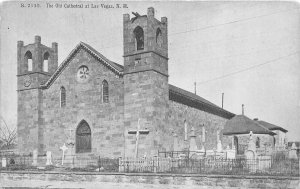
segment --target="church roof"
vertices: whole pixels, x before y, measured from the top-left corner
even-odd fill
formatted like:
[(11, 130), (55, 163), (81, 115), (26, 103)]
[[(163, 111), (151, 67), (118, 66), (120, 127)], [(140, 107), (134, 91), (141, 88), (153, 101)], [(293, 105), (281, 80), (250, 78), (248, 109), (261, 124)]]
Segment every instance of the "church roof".
[(224, 118), (229, 119), (235, 116), (236, 115), (224, 109), (199, 96), (195, 94), (182, 89), (177, 87), (170, 84), (169, 87), (169, 98), (170, 100), (178, 102), (195, 108), (201, 110), (220, 116)]
[(267, 128), (255, 121), (243, 115), (236, 115), (231, 119), (227, 121), (224, 127), (223, 134), (224, 135), (230, 135), (245, 134), (249, 134), (251, 130), (254, 134), (262, 134), (277, 135), (271, 131)]
[(123, 75), (123, 66), (119, 65), (116, 63), (111, 61), (104, 56), (89, 45), (83, 42), (80, 42), (71, 52), (67, 57), (60, 65), (54, 73), (45, 84), (40, 87), (45, 88), (49, 88), (49, 87), (62, 72), (67, 66), (72, 58), (74, 57), (79, 50), (83, 49), (85, 50), (101, 62), (118, 75)]
[[(195, 94), (182, 89), (172, 85), (169, 85), (169, 96), (170, 100), (190, 106), (200, 110), (206, 111), (213, 114), (229, 119), (236, 115), (223, 109), (219, 107), (205, 99)], [(49, 88), (49, 87), (67, 66), (72, 58), (73, 58), (80, 49), (84, 49), (85, 50), (101, 62), (118, 75), (122, 76), (123, 74), (124, 67), (121, 65), (109, 60), (104, 56), (92, 47), (84, 42), (80, 42), (71, 52), (64, 61), (63, 61), (55, 72), (45, 84), (40, 87), (45, 88)]]
[(267, 122), (260, 120), (257, 121), (257, 122), (270, 130), (280, 130), (286, 133), (287, 132), (289, 132), (287, 130), (281, 127)]

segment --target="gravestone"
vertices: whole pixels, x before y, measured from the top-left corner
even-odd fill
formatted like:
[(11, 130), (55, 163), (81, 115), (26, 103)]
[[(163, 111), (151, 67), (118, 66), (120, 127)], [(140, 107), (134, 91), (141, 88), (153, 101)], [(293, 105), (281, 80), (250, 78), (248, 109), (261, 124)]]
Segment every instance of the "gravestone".
[(218, 140), (217, 147), (217, 152), (219, 153), (223, 152), (221, 140)]
[(66, 150), (68, 149), (66, 145), (65, 146), (65, 142), (62, 147), (59, 148), (62, 150), (62, 164), (61, 165), (65, 164), (64, 163), (65, 155)]
[(289, 159), (297, 159), (298, 158), (297, 155), (297, 148), (295, 144), (296, 143), (292, 143), (291, 149), (289, 151), (289, 155), (288, 153)]
[(189, 151), (193, 151), (194, 152), (198, 150), (196, 142), (196, 137), (194, 129), (194, 127), (192, 127), (191, 130), (190, 140)]
[(140, 129), (140, 119), (138, 119), (138, 123), (137, 128), (136, 130), (130, 130), (129, 129), (128, 134), (135, 134), (136, 138), (135, 147), (135, 158), (138, 158), (138, 151), (139, 147), (138, 149), (139, 143), (139, 136), (140, 134), (145, 135), (149, 134), (150, 131), (147, 128), (143, 130)]
[(7, 165), (7, 160), (4, 156), (2, 159), (2, 168), (5, 168)]
[(33, 161), (32, 165), (35, 166), (37, 166), (38, 152), (36, 149), (34, 150), (33, 151)]
[(52, 165), (52, 155), (51, 151), (47, 151), (46, 156), (47, 158), (46, 165)]
[(245, 153), (245, 154), (247, 161), (247, 166), (250, 171), (251, 172), (255, 172), (256, 170), (256, 145), (252, 135), (254, 134), (252, 133), (254, 132), (250, 131), (249, 138), (248, 148)]
[(174, 132), (173, 139), (173, 151), (180, 151), (179, 146), (178, 139), (178, 135), (175, 133)]
[(228, 145), (227, 148), (225, 150), (226, 154), (226, 158), (229, 159), (235, 159), (236, 157), (235, 149), (230, 149), (230, 148)]

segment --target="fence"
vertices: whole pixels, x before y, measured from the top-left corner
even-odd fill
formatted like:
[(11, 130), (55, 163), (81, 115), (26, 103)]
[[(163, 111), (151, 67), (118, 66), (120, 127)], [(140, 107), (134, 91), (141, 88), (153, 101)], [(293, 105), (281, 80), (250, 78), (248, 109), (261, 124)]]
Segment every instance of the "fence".
[[(46, 166), (47, 159), (46, 156), (38, 156), (35, 165), (32, 156), (9, 155), (0, 157), (1, 161), (0, 166), (0, 170), (43, 170), (66, 171), (77, 171), (100, 172), (105, 172), (148, 173), (169, 173), (192, 174), (216, 174), (239, 175), (271, 175), (294, 176), (299, 176), (299, 159), (289, 159), (281, 157), (272, 158), (272, 156), (260, 156), (256, 159), (247, 159), (243, 158), (233, 159), (206, 157), (201, 159), (185, 158), (172, 158), (158, 157), (136, 158), (120, 158), (116, 159), (106, 158), (102, 158), (98, 156), (88, 157), (78, 157), (74, 156), (66, 157), (63, 163), (61, 158), (52, 158), (52, 165)], [(3, 166), (3, 159), (5, 159), (6, 166)]]
[(184, 158), (166, 158), (162, 157), (144, 158), (126, 158), (124, 159), (120, 158), (119, 165), (119, 172), (142, 172), (165, 173), (170, 173), (193, 174), (217, 174), (240, 175), (276, 175), (295, 176), (299, 176), (299, 159), (274, 159), (270, 157), (260, 157), (256, 159), (247, 159), (243, 158), (237, 159), (229, 159), (207, 158), (200, 159)]
[(74, 156), (65, 156), (63, 161), (61, 157), (59, 158), (51, 158), (51, 164), (47, 165), (47, 156), (38, 156), (35, 161), (31, 155), (25, 155), (27, 156), (21, 155), (10, 154), (5, 156), (0, 156), (0, 171), (3, 170), (47, 170), (70, 171), (87, 171), (91, 172), (95, 171), (118, 172), (119, 170), (119, 159), (111, 158), (102, 158), (99, 156), (86, 157)]

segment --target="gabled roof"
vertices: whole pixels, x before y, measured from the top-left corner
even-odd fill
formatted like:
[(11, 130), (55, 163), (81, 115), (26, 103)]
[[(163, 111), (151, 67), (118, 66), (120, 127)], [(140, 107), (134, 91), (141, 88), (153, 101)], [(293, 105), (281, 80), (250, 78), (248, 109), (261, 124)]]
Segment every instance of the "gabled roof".
[(71, 52), (67, 57), (60, 65), (54, 73), (45, 84), (40, 87), (45, 88), (49, 88), (49, 87), (58, 77), (67, 66), (72, 58), (82, 49), (86, 51), (91, 54), (91, 55), (97, 59), (106, 66), (118, 75), (120, 76), (123, 75), (123, 67), (114, 62), (111, 61), (104, 56), (86, 43), (80, 42)]
[(169, 99), (173, 101), (181, 103), (195, 108), (201, 110), (220, 116), (224, 118), (229, 119), (235, 116), (236, 115), (220, 107), (201, 97), (195, 94), (182, 89), (172, 85), (169, 85)]
[(224, 135), (232, 135), (245, 134), (249, 134), (251, 130), (253, 133), (254, 134), (262, 134), (277, 135), (271, 131), (267, 128), (255, 121), (243, 115), (236, 115), (231, 119), (227, 121), (224, 127), (223, 134)]
[[(169, 99), (195, 108), (201, 110), (229, 119), (236, 115), (219, 107), (205, 99), (197, 95), (177, 87), (169, 84)], [(123, 74), (124, 67), (108, 59), (92, 47), (86, 43), (80, 42), (71, 52), (64, 61), (63, 61), (55, 72), (45, 84), (40, 87), (44, 88), (48, 88), (58, 77), (67, 66), (72, 58), (78, 53), (80, 49), (83, 49), (89, 53), (101, 62), (118, 75), (122, 76)]]
[(287, 130), (283, 128), (278, 126), (264, 121), (258, 120), (257, 121), (257, 122), (270, 130), (280, 130), (286, 133), (287, 132), (289, 132)]

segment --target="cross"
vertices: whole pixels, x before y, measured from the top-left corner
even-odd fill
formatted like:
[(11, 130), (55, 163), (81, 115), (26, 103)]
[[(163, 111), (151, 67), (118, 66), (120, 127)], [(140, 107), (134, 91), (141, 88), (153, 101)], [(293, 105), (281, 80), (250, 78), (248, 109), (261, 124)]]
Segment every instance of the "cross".
[(129, 129), (128, 134), (135, 134), (136, 138), (135, 151), (135, 156), (137, 159), (138, 155), (138, 151), (139, 137), (140, 134), (145, 134), (143, 135), (149, 134), (149, 130), (145, 129), (144, 130), (140, 130), (140, 119), (138, 119), (138, 121), (137, 130), (130, 130)]
[(64, 161), (65, 152), (68, 148), (66, 146), (64, 142), (64, 145), (61, 147), (60, 148), (62, 151), (63, 152), (62, 157), (62, 166)]

